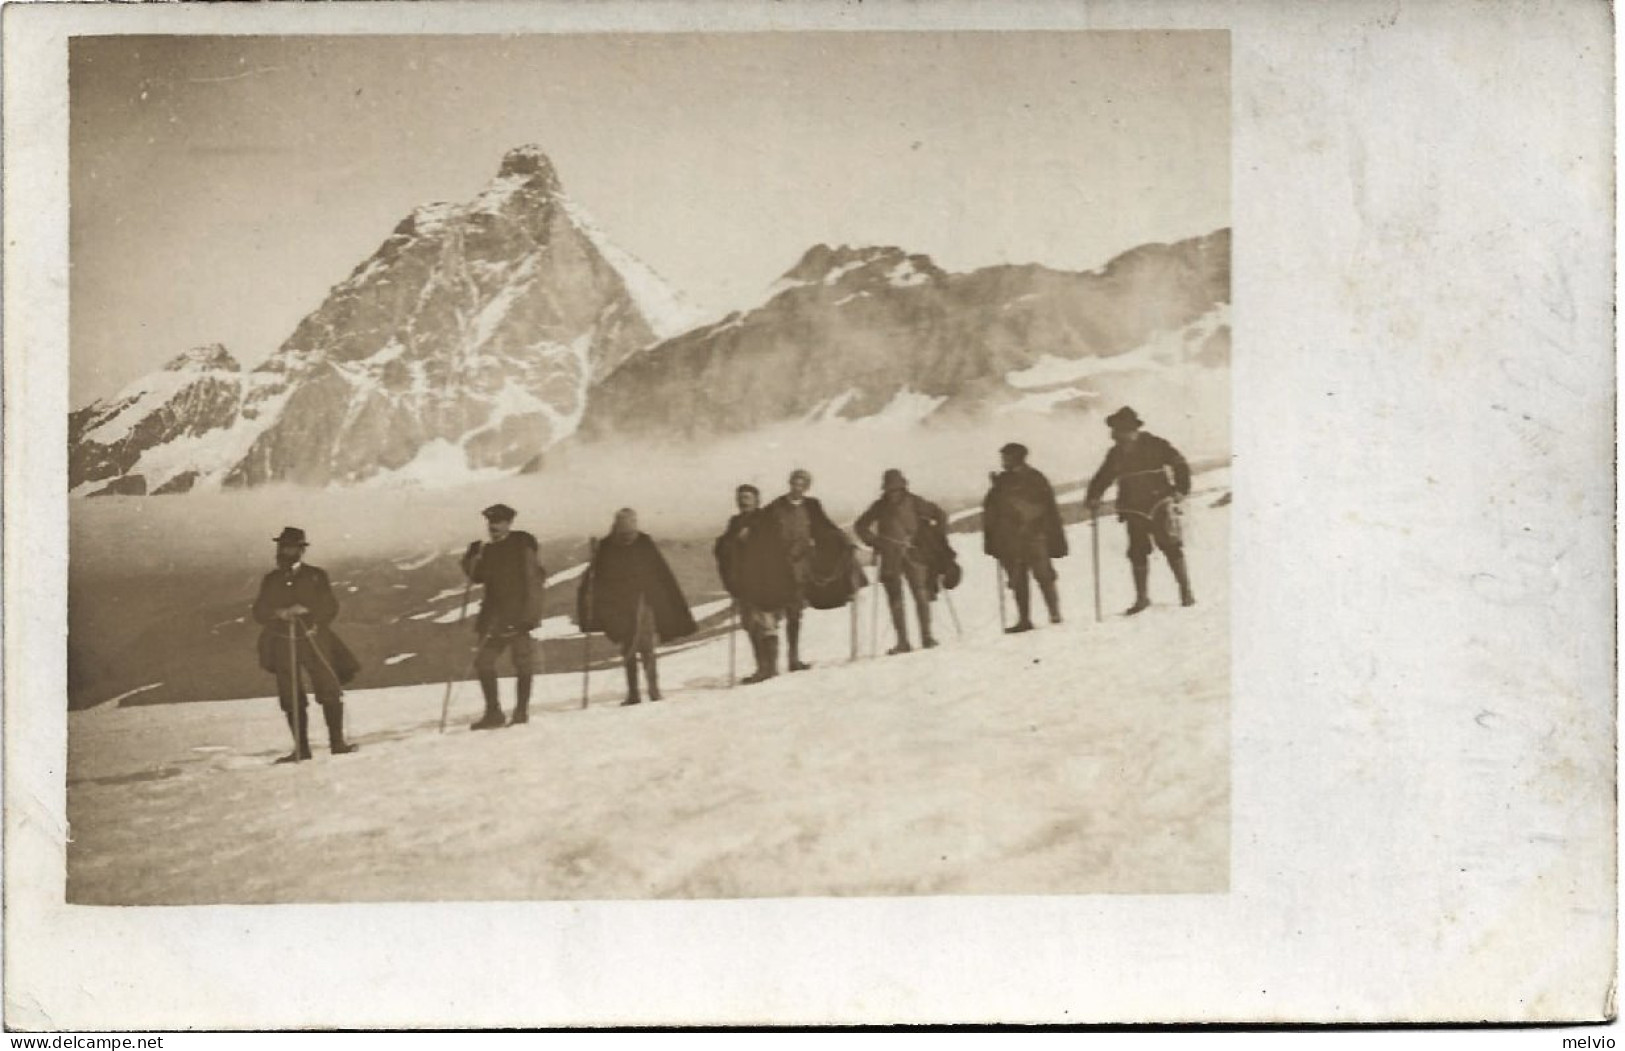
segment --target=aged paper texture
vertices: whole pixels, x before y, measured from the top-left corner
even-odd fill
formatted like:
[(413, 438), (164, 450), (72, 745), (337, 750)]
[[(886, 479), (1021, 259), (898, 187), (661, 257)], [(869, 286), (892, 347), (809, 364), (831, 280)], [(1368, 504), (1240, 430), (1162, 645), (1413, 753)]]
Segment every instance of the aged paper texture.
[[(1586, 1021), (1613, 1017), (1616, 952), (1612, 31), (1601, 3), (1354, 3), (506, 4), (7, 6), (5, 13), (5, 1023), (14, 1029), (369, 1028), (747, 1024)], [(794, 597), (742, 584), (751, 508), (736, 482), (778, 498), (790, 467), (808, 467), (833, 524), (786, 496), (768, 565)], [(539, 613), (488, 570), (519, 547), (506, 524), (535, 532), (552, 577)], [(307, 546), (343, 611), (333, 624), (290, 600)], [(815, 598), (850, 571), (817, 560), (857, 541), (865, 587)], [(1054, 482), (1054, 529), (1022, 473), (1018, 439)], [(339, 697), (332, 629), (355, 645), (364, 673)], [(283, 722), (277, 685), (318, 701)]]

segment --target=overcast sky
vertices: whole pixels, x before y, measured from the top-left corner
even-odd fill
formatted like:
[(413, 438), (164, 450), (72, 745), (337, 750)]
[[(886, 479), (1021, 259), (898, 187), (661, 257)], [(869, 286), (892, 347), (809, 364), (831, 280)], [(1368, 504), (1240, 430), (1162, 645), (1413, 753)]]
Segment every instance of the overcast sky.
[(1229, 46), (1227, 33), (1018, 33), (1002, 32), (470, 37), (77, 37), (71, 49), (71, 396), (75, 406), (107, 394), (193, 345), (221, 341), (247, 366), (264, 359), (416, 204), (470, 198), (494, 174), (506, 149), (534, 141), (549, 154), (568, 190), (618, 244), (642, 258), (709, 315), (750, 304), (812, 244), (897, 244), (953, 271), (1012, 261), (1089, 270), (1136, 244), (1195, 236), (1230, 224)]

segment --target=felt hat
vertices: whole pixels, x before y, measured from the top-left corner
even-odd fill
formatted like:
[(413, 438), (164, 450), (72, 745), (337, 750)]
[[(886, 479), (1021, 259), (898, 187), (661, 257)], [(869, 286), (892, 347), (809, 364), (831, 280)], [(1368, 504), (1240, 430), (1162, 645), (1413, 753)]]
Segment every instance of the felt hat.
[(1136, 429), (1143, 426), (1143, 422), (1131, 407), (1124, 406), (1106, 418), (1105, 422), (1108, 427), (1114, 430), (1129, 429)]
[(286, 544), (291, 545), (308, 546), (305, 530), (297, 527), (288, 526), (283, 528), (280, 534), (273, 538), (274, 542), (280, 545)]
[(518, 513), (512, 508), (504, 504), (498, 503), (485, 508), (481, 513), (490, 522), (505, 521), (512, 522)]

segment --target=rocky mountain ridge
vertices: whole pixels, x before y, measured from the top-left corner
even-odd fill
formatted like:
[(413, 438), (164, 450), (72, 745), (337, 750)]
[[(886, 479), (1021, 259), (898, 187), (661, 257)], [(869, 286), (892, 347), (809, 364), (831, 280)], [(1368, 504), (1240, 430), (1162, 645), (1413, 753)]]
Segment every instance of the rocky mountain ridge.
[(687, 323), (687, 306), (651, 270), (611, 244), (578, 204), (565, 194), (551, 162), (533, 145), (508, 152), (495, 178), (468, 203), (433, 203), (415, 208), (263, 364), (245, 372), (223, 347), (203, 347), (70, 416), (70, 489), (77, 493), (149, 493), (283, 481), (314, 485), (363, 483), (384, 477), (519, 470), (536, 464), (545, 448), (572, 433), (585, 408), (588, 388), (630, 357)]
[(988, 412), (1085, 408), (1098, 393), (1089, 377), (1116, 372), (1226, 366), (1229, 358), (1229, 230), (1172, 244), (1140, 246), (1091, 273), (1064, 272), (1037, 265), (1002, 265), (956, 274), (896, 247), (814, 246), (772, 286), (763, 305), (680, 335), (623, 364), (594, 389), (579, 432), (584, 439), (656, 433), (689, 436), (739, 432), (778, 422), (883, 418), (915, 423)]
[(493, 179), (469, 201), (418, 206), (325, 299), (266, 361), (247, 370), (219, 344), (191, 349), (119, 393), (70, 414), (69, 480), (73, 495), (160, 494), (281, 482), (309, 485), (445, 484), (539, 468), (548, 449), (567, 439), (706, 437), (788, 422), (839, 425), (866, 420), (910, 425), (1011, 412), (1049, 413), (1091, 409), (1125, 389), (1137, 392), (1229, 364), (1230, 230), (1173, 243), (1142, 245), (1087, 273), (1008, 263), (956, 274), (898, 246), (813, 245), (770, 287), (760, 305), (694, 328), (695, 312), (655, 273), (616, 245), (565, 191), (551, 162), (535, 145), (510, 150)]

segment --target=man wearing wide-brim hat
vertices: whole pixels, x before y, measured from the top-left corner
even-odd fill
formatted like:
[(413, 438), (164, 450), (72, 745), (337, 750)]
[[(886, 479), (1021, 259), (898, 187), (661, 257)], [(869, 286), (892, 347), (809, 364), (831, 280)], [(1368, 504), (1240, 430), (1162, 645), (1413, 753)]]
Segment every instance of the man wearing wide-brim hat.
[(275, 538), (277, 567), (263, 578), (252, 610), (255, 621), (263, 626), (259, 641), (260, 666), (276, 675), (280, 703), (296, 742), (294, 750), (276, 762), (290, 762), (311, 758), (308, 735), (307, 684), (322, 708), (333, 755), (355, 752), (358, 746), (345, 741), (342, 687), (358, 670), (356, 659), (330, 627), (339, 610), (325, 571), (303, 561), (308, 542), (303, 529), (289, 526)]
[(892, 655), (911, 651), (902, 591), (905, 580), (914, 604), (923, 648), (936, 647), (931, 624), (931, 604), (935, 596), (943, 552), (952, 557), (946, 534), (947, 517), (941, 507), (911, 492), (906, 478), (900, 469), (892, 468), (882, 472), (882, 494), (854, 524), (854, 531), (862, 542), (879, 553), (879, 578), (885, 589), (897, 644), (889, 651)]
[(1179, 501), (1191, 491), (1191, 474), (1186, 460), (1171, 443), (1143, 429), (1143, 422), (1132, 408), (1124, 406), (1105, 419), (1114, 444), (1088, 485), (1085, 501), (1092, 512), (1098, 510), (1104, 491), (1114, 482), (1118, 485), (1115, 509), (1120, 520), (1126, 524), (1129, 538), (1128, 555), (1137, 598), (1125, 614), (1136, 615), (1149, 607), (1149, 558), (1153, 545), (1164, 553), (1177, 582), (1183, 607), (1195, 604), (1177, 522)]

